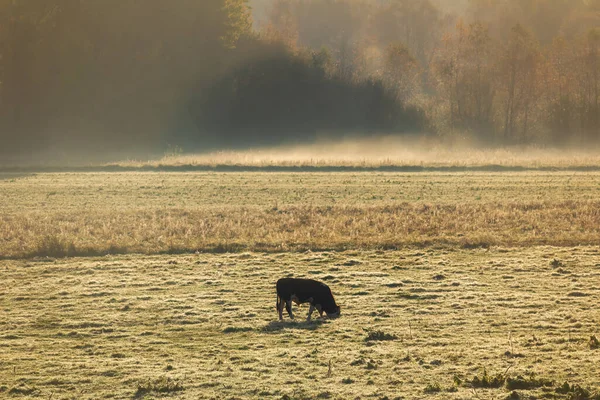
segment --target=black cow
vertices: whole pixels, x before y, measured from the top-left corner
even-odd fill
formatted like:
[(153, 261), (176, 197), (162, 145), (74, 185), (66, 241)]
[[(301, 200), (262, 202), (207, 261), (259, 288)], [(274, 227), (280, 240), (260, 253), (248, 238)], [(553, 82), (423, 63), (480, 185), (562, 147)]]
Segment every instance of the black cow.
[(291, 319), (293, 319), (292, 306), (292, 301), (298, 305), (304, 303), (310, 303), (310, 307), (307, 319), (309, 321), (314, 310), (317, 309), (321, 317), (326, 313), (328, 317), (339, 317), (341, 308), (337, 305), (329, 287), (323, 283), (310, 279), (282, 278), (277, 281), (277, 308), (279, 315), (279, 319), (282, 320), (283, 308), (285, 307)]

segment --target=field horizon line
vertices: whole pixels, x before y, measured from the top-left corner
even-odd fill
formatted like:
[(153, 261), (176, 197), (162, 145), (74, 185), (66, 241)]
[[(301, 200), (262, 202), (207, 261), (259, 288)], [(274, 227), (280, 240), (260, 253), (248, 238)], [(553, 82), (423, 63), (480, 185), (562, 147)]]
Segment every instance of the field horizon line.
[(362, 165), (357, 166), (347, 165), (260, 165), (238, 164), (218, 164), (212, 165), (206, 164), (196, 165), (192, 164), (182, 165), (174, 165), (161, 164), (157, 165), (128, 166), (120, 165), (76, 166), (0, 166), (0, 173), (54, 173), (121, 172), (299, 172), (313, 173), (318, 172), (406, 172), (410, 173), (429, 172), (508, 172), (600, 172), (600, 165), (568, 166), (561, 167), (557, 166), (514, 166), (495, 164), (463, 166), (454, 165), (442, 166), (412, 165)]

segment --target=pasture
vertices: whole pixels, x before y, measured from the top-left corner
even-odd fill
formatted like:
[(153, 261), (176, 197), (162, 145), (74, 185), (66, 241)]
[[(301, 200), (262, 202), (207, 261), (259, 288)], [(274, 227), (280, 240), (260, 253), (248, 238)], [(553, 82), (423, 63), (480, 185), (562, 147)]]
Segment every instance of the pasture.
[[(597, 248), (566, 248), (540, 247), (535, 249), (362, 251), (337, 252), (209, 254), (169, 256), (124, 256), (78, 259), (23, 261), (4, 261), (0, 267), (4, 287), (0, 299), (3, 317), (0, 322), (2, 363), (0, 371), (0, 395), (15, 398), (25, 397), (51, 399), (201, 398), (348, 399), (419, 398), (504, 399), (512, 392), (503, 381), (494, 389), (472, 383), (476, 377), (506, 375), (521, 398), (573, 398), (574, 391), (561, 392), (564, 382), (597, 394), (600, 369), (600, 352), (589, 337), (599, 337), (600, 254)], [(342, 308), (342, 316), (335, 320), (304, 322), (308, 307), (295, 308), (297, 321), (278, 322), (275, 307), (275, 279), (287, 275), (316, 278), (328, 283)]]
[(5, 258), (26, 258), (38, 256), (88, 256), (135, 253), (141, 254), (205, 252), (338, 250), (355, 249), (401, 249), (405, 247), (452, 246), (465, 247), (558, 245), (562, 246), (595, 245), (600, 244), (600, 172), (460, 172), (388, 173), (384, 172), (336, 173), (326, 172), (300, 173), (248, 172), (231, 173), (209, 172), (169, 172), (0, 174), (0, 255)]
[[(499, 399), (514, 398), (597, 399), (600, 395), (600, 173), (532, 171), (493, 173), (472, 172), (370, 173), (165, 172), (0, 174), (0, 397), (58, 399), (139, 398), (290, 399)], [(293, 309), (298, 320), (278, 322), (275, 307), (275, 281), (282, 276), (308, 277), (328, 283), (342, 308), (341, 319), (304, 322), (308, 306)]]

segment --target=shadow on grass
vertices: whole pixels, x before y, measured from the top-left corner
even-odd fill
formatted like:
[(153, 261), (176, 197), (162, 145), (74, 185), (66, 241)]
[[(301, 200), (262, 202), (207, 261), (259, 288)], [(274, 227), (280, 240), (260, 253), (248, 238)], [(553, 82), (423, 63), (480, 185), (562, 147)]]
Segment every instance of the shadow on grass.
[(314, 330), (318, 329), (321, 325), (328, 323), (323, 319), (315, 319), (310, 321), (302, 320), (294, 321), (296, 320), (284, 321), (273, 321), (261, 328), (261, 331), (267, 333), (279, 332), (285, 329), (310, 330)]

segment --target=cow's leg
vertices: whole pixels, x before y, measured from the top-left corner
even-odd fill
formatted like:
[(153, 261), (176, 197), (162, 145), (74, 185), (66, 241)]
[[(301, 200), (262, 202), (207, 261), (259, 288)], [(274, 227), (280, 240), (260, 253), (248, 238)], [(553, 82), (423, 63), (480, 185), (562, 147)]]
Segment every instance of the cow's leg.
[(322, 319), (323, 315), (323, 310), (320, 304), (319, 304), (315, 306), (317, 307), (316, 308), (319, 313), (319, 314)]
[(280, 321), (283, 319), (282, 316), (284, 306), (284, 302), (278, 295), (277, 297), (277, 309)]
[(307, 321), (310, 321), (311, 320), (311, 316), (315, 309), (315, 307), (311, 302), (310, 304), (309, 310), (308, 314)]
[(292, 300), (289, 300), (285, 302), (285, 307), (291, 319), (294, 319), (292, 311)]

